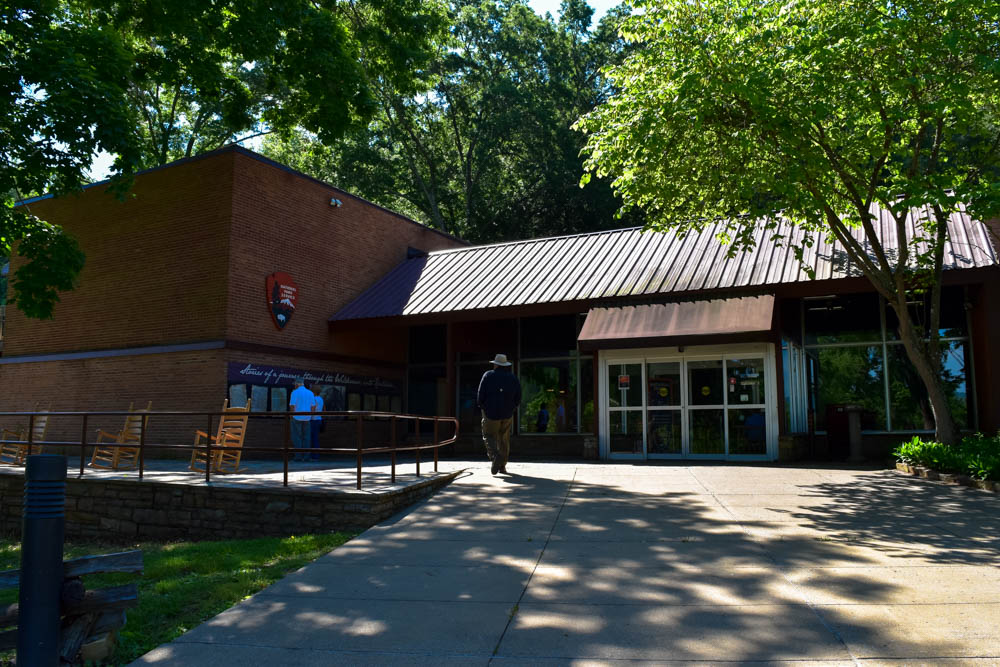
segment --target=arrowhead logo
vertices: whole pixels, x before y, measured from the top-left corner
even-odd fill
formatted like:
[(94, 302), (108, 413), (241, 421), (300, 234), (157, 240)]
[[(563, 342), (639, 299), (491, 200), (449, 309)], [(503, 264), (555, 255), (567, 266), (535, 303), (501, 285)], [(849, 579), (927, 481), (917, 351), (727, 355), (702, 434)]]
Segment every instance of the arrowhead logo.
[(267, 276), (265, 283), (267, 302), (272, 319), (279, 330), (285, 327), (294, 313), (298, 296), (298, 288), (291, 276), (283, 272), (276, 272)]

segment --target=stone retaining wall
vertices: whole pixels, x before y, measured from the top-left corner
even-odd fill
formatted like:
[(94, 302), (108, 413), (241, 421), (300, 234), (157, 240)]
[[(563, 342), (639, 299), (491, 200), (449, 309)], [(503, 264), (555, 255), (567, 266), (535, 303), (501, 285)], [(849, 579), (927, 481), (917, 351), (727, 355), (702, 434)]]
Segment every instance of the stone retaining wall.
[[(360, 531), (382, 521), (451, 482), (459, 472), (434, 477), (395, 491), (380, 494), (348, 491), (315, 491), (282, 487), (262, 489), (149, 482), (71, 478), (67, 480), (66, 533), (68, 537), (91, 539), (218, 539), (292, 535), (340, 530)], [(0, 535), (19, 535), (22, 521), (23, 473), (0, 473)]]

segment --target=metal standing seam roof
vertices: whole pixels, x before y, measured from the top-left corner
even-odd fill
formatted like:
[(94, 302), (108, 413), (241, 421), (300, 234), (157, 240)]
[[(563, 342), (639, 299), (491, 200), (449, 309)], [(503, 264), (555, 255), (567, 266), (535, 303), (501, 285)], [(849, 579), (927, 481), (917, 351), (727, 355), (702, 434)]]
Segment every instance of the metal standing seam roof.
[[(514, 306), (627, 297), (652, 296), (770, 286), (811, 280), (794, 253), (794, 248), (803, 245), (804, 231), (781, 221), (775, 230), (757, 230), (756, 247), (728, 257), (715, 236), (724, 230), (724, 223), (715, 223), (682, 237), (674, 231), (652, 232), (634, 228), (429, 252), (427, 256), (406, 260), (330, 318), (334, 321), (478, 310)], [(944, 264), (947, 270), (1000, 265), (1000, 258), (984, 224), (970, 218), (963, 208), (950, 217)], [(803, 247), (805, 264), (813, 269), (816, 280), (862, 276), (839, 245), (813, 235), (814, 245)], [(887, 211), (873, 209), (883, 245), (891, 259), (898, 249), (895, 225)], [(914, 221), (930, 212), (915, 208), (907, 221), (908, 237), (913, 237)], [(852, 235), (867, 248), (863, 230), (857, 228)], [(775, 233), (785, 238), (784, 243), (771, 240)], [(927, 250), (925, 243), (917, 243), (916, 252)]]

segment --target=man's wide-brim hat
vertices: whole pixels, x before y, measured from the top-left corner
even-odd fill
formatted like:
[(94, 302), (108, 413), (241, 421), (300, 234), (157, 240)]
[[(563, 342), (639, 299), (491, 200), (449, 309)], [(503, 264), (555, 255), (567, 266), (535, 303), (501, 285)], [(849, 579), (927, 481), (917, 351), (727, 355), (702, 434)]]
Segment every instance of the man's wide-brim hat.
[(499, 366), (511, 366), (512, 364), (508, 360), (505, 354), (497, 354), (492, 362), (492, 364)]

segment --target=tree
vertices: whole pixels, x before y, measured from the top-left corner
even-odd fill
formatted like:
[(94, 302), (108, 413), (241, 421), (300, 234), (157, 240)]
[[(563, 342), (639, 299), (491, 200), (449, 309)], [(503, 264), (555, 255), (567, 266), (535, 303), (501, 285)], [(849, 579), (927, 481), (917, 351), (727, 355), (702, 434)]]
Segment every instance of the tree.
[(245, 132), (283, 131), (299, 126), (330, 142), (354, 126), (365, 125), (377, 109), (376, 86), (386, 85), (413, 93), (417, 90), (415, 76), (445, 23), (440, 4), (420, 0), (286, 0), (280, 3), (256, 3), (243, 0), (138, 0), (27, 0), (0, 8), (0, 92), (0, 191), (7, 193), (0, 208), (0, 255), (9, 255), (14, 243), (21, 258), (11, 280), (14, 303), (30, 317), (50, 317), (59, 291), (71, 289), (85, 259), (76, 243), (60, 229), (31, 215), (31, 206), (16, 204), (33, 193), (69, 194), (80, 190), (96, 150), (115, 155), (112, 191), (122, 197), (134, 171), (218, 146)]
[(583, 170), (579, 153), (585, 139), (570, 129), (574, 120), (607, 97), (609, 90), (600, 68), (621, 58), (623, 44), (616, 31), (625, 11), (613, 10), (596, 26), (592, 26), (593, 10), (582, 0), (565, 0), (559, 20), (539, 16), (522, 0), (456, 0), (452, 3), (450, 39), (443, 43), (422, 76), (432, 90), (421, 96), (390, 86), (379, 87), (379, 111), (366, 131), (353, 133), (334, 143), (318, 141), (304, 132), (292, 138), (267, 138), (263, 150), (270, 157), (348, 188), (372, 200), (473, 241), (491, 241), (608, 228), (619, 205), (607, 184), (582, 193), (575, 187)]
[[(588, 172), (611, 178), (627, 209), (641, 207), (655, 229), (697, 230), (712, 218), (729, 220), (723, 240), (734, 250), (751, 246), (761, 228), (774, 234), (782, 220), (804, 228), (808, 244), (819, 234), (834, 238), (897, 314), (907, 355), (926, 388), (939, 440), (952, 444), (959, 436), (942, 386), (939, 336), (941, 275), (948, 216), (965, 205), (974, 217), (989, 219), (1000, 211), (998, 171), (1000, 80), (1000, 5), (984, 0), (800, 0), (786, 3), (766, 0), (640, 0), (638, 13), (622, 29), (636, 50), (608, 75), (619, 90), (606, 104), (580, 120), (578, 127), (589, 134), (586, 151)], [(875, 205), (890, 213), (900, 241), (898, 251), (882, 245), (872, 220)], [(931, 305), (927, 326), (921, 328), (906, 305), (915, 292), (928, 294)], [(906, 221), (913, 211), (919, 212), (910, 229)], [(863, 244), (851, 234), (863, 229)]]

